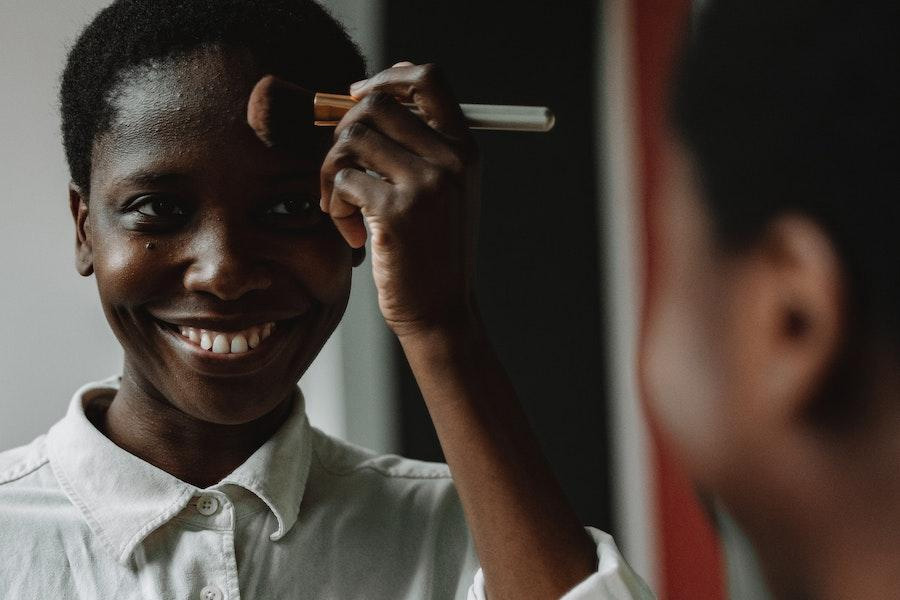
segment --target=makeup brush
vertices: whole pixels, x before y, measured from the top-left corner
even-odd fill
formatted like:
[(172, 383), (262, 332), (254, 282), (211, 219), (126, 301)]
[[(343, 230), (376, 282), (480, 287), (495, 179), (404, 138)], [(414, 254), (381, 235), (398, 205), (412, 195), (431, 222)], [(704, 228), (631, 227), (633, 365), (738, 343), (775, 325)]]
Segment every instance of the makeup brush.
[[(336, 126), (340, 120), (358, 101), (350, 96), (325, 93), (314, 93), (287, 81), (268, 75), (259, 81), (252, 91), (248, 105), (247, 120), (260, 139), (270, 146), (274, 146), (293, 138), (300, 128), (308, 127), (310, 123), (319, 126)], [(460, 104), (461, 109), (469, 127), (473, 129), (536, 132), (546, 132), (551, 130), (555, 123), (555, 115), (546, 107), (475, 104)], [(420, 109), (414, 104), (405, 104), (413, 113), (422, 116)]]

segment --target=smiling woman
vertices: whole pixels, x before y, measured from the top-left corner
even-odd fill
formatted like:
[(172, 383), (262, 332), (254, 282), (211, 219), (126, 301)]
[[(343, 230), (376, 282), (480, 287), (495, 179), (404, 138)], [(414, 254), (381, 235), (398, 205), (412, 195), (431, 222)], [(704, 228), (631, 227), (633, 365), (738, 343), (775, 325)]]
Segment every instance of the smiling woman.
[[(488, 341), (474, 294), (474, 226), (479, 207), (479, 154), (455, 99), (436, 66), (401, 63), (365, 81), (361, 56), (338, 24), (311, 0), (117, 0), (91, 23), (70, 52), (61, 92), (64, 141), (71, 174), (69, 193), (79, 273), (95, 278), (104, 314), (125, 355), (121, 377), (86, 385), (74, 395), (66, 417), (30, 445), (0, 454), (0, 572), (0, 597), (159, 598), (484, 598), (488, 587), (493, 597), (558, 597), (593, 572), (619, 598), (650, 595), (624, 563), (608, 535), (582, 528), (545, 463), (513, 390)], [(363, 260), (368, 233), (380, 312), (406, 354), (440, 438), (450, 466), (376, 455), (311, 428), (297, 382), (336, 328), (348, 304), (352, 269)], [(329, 136), (311, 125), (283, 148), (269, 148), (245, 120), (251, 89), (268, 73), (323, 91), (353, 91), (359, 100)], [(424, 114), (423, 120), (400, 104), (412, 100)]]
[[(69, 197), (77, 240), (76, 261), (80, 274), (95, 278), (103, 311), (125, 354), (121, 377), (84, 386), (74, 397), (67, 417), (30, 445), (0, 454), (0, 547), (13, 543), (24, 552), (5, 552), (1, 572), (21, 574), (0, 579), (0, 597), (288, 597), (357, 596), (359, 588), (383, 597), (421, 596), (423, 578), (444, 596), (464, 595), (478, 568), (447, 467), (379, 457), (326, 436), (309, 425), (296, 384), (342, 318), (349, 297), (352, 269), (365, 255), (346, 244), (319, 205), (320, 168), (330, 140), (312, 127), (290, 152), (268, 149), (245, 122), (247, 99), (257, 80), (269, 71), (323, 89), (342, 91), (365, 74), (363, 61), (338, 24), (312, 1), (118, 1), (95, 17), (71, 51), (62, 83), (63, 133), (72, 179)], [(353, 572), (356, 564), (366, 564), (369, 576)], [(296, 525), (301, 498), (303, 523)]]
[[(290, 402), (295, 384), (339, 322), (347, 303), (354, 255), (318, 207), (319, 167), (323, 146), (310, 127), (310, 142), (291, 154), (265, 148), (242, 119), (247, 95), (262, 74), (249, 51), (210, 47), (125, 70), (111, 98), (108, 126), (94, 137), (89, 181), (73, 184), (70, 199), (77, 226), (79, 263), (82, 274), (94, 272), (105, 314), (127, 355), (124, 381), (107, 415), (105, 426), (111, 438), (124, 443), (136, 412), (159, 413), (153, 398), (163, 398), (182, 415), (228, 425), (248, 423), (269, 414), (278, 404)], [(187, 481), (216, 482), (236, 466), (227, 461), (218, 470), (189, 460), (202, 474), (179, 473)], [(178, 329), (194, 328), (199, 343), (186, 343)], [(253, 328), (258, 342), (248, 350)], [(181, 423), (166, 423), (165, 429), (181, 428)]]

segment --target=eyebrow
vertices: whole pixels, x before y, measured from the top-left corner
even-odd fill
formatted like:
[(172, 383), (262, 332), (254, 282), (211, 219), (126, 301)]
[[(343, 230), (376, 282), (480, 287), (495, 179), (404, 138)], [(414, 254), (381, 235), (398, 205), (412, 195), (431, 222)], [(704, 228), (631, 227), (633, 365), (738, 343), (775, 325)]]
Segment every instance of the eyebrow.
[[(183, 183), (195, 178), (187, 173), (171, 171), (161, 172), (163, 171), (141, 170), (126, 175), (119, 180), (124, 183), (141, 186), (150, 186)], [(277, 183), (300, 181), (319, 176), (320, 167), (311, 163), (294, 170), (288, 170), (272, 174), (273, 175), (265, 177)]]
[(121, 178), (120, 181), (130, 184), (145, 186), (171, 184), (187, 181), (191, 179), (191, 176), (185, 173), (175, 172), (161, 172), (145, 170), (140, 170), (129, 174)]

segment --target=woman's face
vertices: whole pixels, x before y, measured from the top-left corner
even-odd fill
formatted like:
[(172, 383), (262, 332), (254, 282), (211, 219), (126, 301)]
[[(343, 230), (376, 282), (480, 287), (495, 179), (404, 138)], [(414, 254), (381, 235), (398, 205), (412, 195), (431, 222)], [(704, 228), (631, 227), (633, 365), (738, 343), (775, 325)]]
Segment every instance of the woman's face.
[(162, 399), (194, 418), (222, 424), (246, 423), (263, 415), (284, 400), (337, 325), (348, 302), (353, 255), (319, 207), (319, 168), (324, 144), (316, 134), (292, 153), (270, 149), (259, 142), (246, 122), (246, 102), (258, 76), (246, 56), (208, 49), (126, 73), (112, 98), (114, 113), (111, 126), (95, 140), (87, 215), (83, 227), (87, 255), (92, 263), (104, 312), (125, 353), (125, 377), (153, 398)]

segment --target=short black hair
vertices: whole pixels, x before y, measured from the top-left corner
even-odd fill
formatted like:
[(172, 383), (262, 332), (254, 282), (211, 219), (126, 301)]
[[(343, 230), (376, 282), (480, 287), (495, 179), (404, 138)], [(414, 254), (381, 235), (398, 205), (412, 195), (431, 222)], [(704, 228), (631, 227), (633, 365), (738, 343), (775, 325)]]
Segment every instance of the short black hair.
[(698, 14), (684, 48), (674, 82), (671, 120), (675, 130), (693, 158), (701, 181), (703, 199), (715, 225), (720, 242), (733, 250), (758, 239), (773, 219), (788, 213), (798, 213), (812, 219), (831, 237), (849, 280), (851, 321), (868, 333), (887, 333), (886, 339), (900, 344), (900, 84), (900, 2), (815, 0), (710, 0)]
[(110, 96), (127, 71), (152, 61), (181, 56), (205, 47), (248, 50), (261, 70), (318, 90), (346, 93), (349, 83), (365, 77), (365, 63), (358, 49), (341, 26), (320, 6), (311, 0), (117, 0), (98, 14), (82, 33), (70, 51), (63, 75), (60, 94), (63, 139), (72, 181), (86, 192), (89, 188), (92, 149), (95, 139), (109, 127), (113, 118)]

